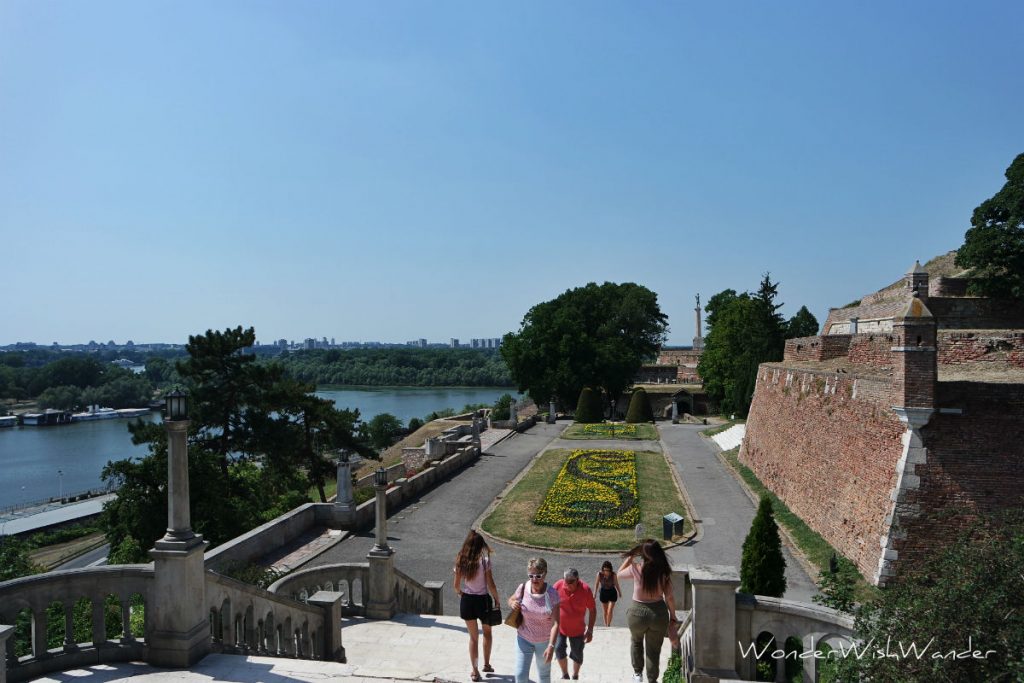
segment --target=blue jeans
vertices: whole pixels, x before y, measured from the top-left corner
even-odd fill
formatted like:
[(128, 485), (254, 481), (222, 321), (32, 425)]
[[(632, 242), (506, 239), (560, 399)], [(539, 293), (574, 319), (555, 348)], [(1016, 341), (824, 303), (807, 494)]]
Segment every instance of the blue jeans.
[(531, 655), (536, 662), (540, 683), (550, 683), (550, 662), (544, 662), (544, 652), (550, 642), (546, 639), (536, 643), (531, 643), (517, 634), (516, 641), (517, 645), (516, 654), (515, 683), (529, 683), (530, 662)]

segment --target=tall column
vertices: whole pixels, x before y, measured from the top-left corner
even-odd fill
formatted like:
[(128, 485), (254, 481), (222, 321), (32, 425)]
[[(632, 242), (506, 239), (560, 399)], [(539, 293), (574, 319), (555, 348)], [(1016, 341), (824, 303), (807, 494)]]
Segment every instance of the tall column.
[(671, 418), (672, 424), (678, 424), (679, 421), (678, 404), (674, 396), (673, 396), (671, 400)]
[(375, 472), (376, 514), (376, 533), (375, 544), (368, 554), (369, 565), (369, 597), (366, 601), (366, 617), (373, 619), (389, 619), (397, 612), (397, 602), (395, 594), (394, 551), (387, 543), (387, 519), (386, 502), (387, 480), (386, 472), (382, 467)]
[(190, 524), (188, 467), (186, 438), (189, 420), (168, 420), (164, 424), (168, 434), (168, 528), (165, 534), (149, 552), (154, 561), (154, 588), (147, 610), (147, 636), (148, 663), (169, 668), (185, 668), (194, 664), (209, 652), (209, 629), (205, 595), (204, 551), (208, 543), (192, 531)]
[(337, 461), (336, 474), (337, 489), (335, 501), (332, 511), (333, 520), (339, 524), (351, 524), (355, 508), (351, 477), (351, 466), (348, 452), (344, 450)]

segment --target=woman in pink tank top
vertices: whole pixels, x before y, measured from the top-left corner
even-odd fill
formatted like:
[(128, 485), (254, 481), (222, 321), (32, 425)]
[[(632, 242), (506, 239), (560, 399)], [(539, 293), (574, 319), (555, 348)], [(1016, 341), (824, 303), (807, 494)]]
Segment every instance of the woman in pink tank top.
[(676, 620), (671, 578), (672, 570), (664, 551), (658, 542), (652, 539), (648, 539), (623, 555), (625, 559), (620, 567), (617, 575), (619, 579), (633, 581), (633, 600), (627, 612), (627, 622), (631, 637), (631, 662), (634, 670), (633, 683), (643, 683), (643, 671), (646, 667), (648, 683), (657, 683), (661, 648), (669, 628)]
[(465, 621), (469, 637), (469, 654), (472, 667), (470, 677), (472, 681), (481, 681), (481, 676), (477, 666), (479, 633), (478, 628), (478, 620), (483, 633), (483, 672), (494, 672), (490, 660), (492, 645), (492, 627), (487, 621), (488, 612), (499, 603), (498, 592), (493, 578), (489, 548), (481, 535), (474, 530), (470, 530), (455, 560), (455, 590), (460, 599), (460, 616)]

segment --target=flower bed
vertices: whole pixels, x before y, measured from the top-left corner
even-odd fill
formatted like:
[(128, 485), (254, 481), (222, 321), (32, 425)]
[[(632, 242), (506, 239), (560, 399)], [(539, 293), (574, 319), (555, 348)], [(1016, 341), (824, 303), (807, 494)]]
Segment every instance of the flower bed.
[(636, 458), (634, 451), (579, 449), (572, 452), (549, 489), (534, 518), (535, 523), (548, 526), (602, 528), (631, 528), (639, 522)]
[(597, 423), (595, 424), (585, 424), (581, 425), (583, 434), (601, 436), (611, 438), (637, 436), (637, 425), (621, 423)]

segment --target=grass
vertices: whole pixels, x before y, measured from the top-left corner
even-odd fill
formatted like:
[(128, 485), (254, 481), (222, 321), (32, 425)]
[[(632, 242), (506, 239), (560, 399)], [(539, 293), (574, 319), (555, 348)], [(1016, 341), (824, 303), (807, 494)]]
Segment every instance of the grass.
[(103, 532), (98, 531), (75, 539), (37, 548), (29, 553), (30, 558), (33, 563), (41, 566), (48, 571), (69, 560), (104, 544), (106, 540)]
[(723, 424), (701, 431), (705, 436), (710, 437), (723, 432), (735, 425), (745, 423), (745, 419), (739, 418), (741, 419), (728, 420)]
[[(768, 489), (750, 469), (738, 460), (739, 447), (723, 452), (723, 455), (731, 467), (736, 471), (751, 490), (758, 496), (767, 495), (771, 501), (777, 522), (784, 527), (797, 546), (807, 559), (821, 571), (827, 571), (830, 559), (833, 553), (838, 557), (842, 555), (819, 534), (811, 529), (803, 520), (789, 509), (781, 499)], [(878, 589), (867, 582), (859, 572), (856, 574), (855, 599), (859, 602), (872, 601), (878, 594)], [(812, 577), (816, 582), (818, 577)]]
[[(532, 520), (571, 451), (564, 449), (553, 449), (545, 452), (534, 462), (530, 469), (482, 523), (482, 528), (488, 533), (505, 540), (555, 549), (592, 550), (626, 550), (635, 544), (635, 529), (597, 529), (578, 527), (553, 527), (534, 524)], [(662, 516), (670, 512), (682, 514), (685, 519), (684, 534), (692, 532), (692, 522), (685, 514), (686, 509), (675, 486), (669, 464), (661, 452), (638, 451), (636, 455), (641, 522), (646, 530), (645, 535), (651, 537), (660, 536)]]
[[(562, 434), (560, 438), (566, 439), (587, 440), (606, 440), (610, 439), (625, 440), (650, 440), (657, 441), (659, 437), (656, 427), (654, 425), (645, 423), (630, 425), (628, 426), (637, 428), (635, 435), (624, 435), (617, 433), (613, 436), (601, 434), (587, 434), (585, 431), (588, 425), (578, 423), (574, 423), (567, 428)], [(600, 423), (610, 425), (613, 423)], [(613, 426), (618, 427), (620, 423)]]

